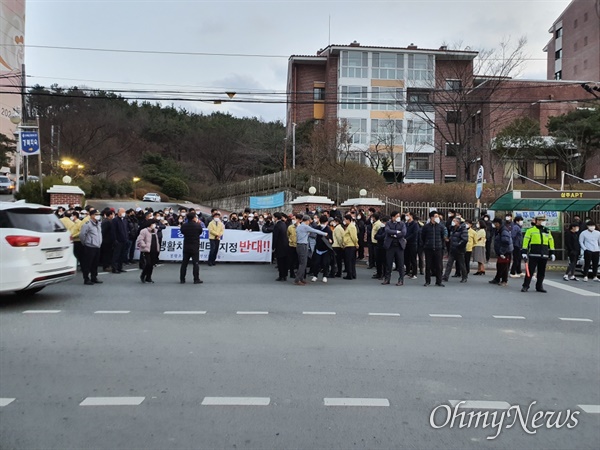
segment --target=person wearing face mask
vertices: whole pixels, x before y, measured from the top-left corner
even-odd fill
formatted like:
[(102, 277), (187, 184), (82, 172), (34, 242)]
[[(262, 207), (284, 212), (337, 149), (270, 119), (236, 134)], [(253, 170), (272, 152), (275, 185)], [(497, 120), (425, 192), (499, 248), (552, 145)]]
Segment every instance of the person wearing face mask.
[(537, 271), (536, 292), (547, 293), (543, 286), (543, 283), (548, 259), (555, 262), (554, 247), (554, 240), (552, 234), (546, 227), (547, 224), (545, 215), (539, 215), (535, 217), (535, 226), (526, 231), (523, 242), (522, 256), (528, 266), (521, 292), (527, 292), (529, 288), (532, 279), (531, 275)]
[(343, 240), (344, 234), (344, 228), (341, 219), (336, 215), (333, 222), (333, 247), (334, 257), (336, 261), (336, 273), (330, 277), (333, 278), (341, 278), (342, 276), (344, 256)]
[(510, 231), (506, 225), (500, 218), (496, 217), (492, 222), (495, 229), (494, 242), (494, 249), (497, 255), (496, 270), (496, 276), (488, 283), (506, 287), (507, 285), (510, 265), (514, 249)]
[(430, 286), (432, 276), (436, 277), (436, 286), (440, 287), (444, 287), (442, 280), (443, 251), (445, 244), (445, 227), (441, 222), (439, 215), (436, 211), (432, 211), (429, 215), (430, 220), (421, 228), (421, 240), (425, 255), (426, 260), (425, 279), (425, 287)]
[(598, 268), (600, 256), (600, 231), (597, 230), (595, 222), (589, 220), (586, 225), (586, 230), (582, 231), (579, 236), (579, 241), (581, 248), (584, 252), (584, 265), (583, 274), (584, 276), (583, 281), (588, 281), (588, 277), (591, 265), (592, 273), (592, 277), (593, 281), (600, 282), (600, 278), (598, 276)]
[(100, 259), (100, 250), (102, 243), (101, 215), (96, 209), (90, 209), (89, 214), (90, 219), (82, 226), (79, 236), (82, 246), (82, 256), (81, 263), (82, 273), (85, 285), (101, 284), (103, 282), (98, 279), (98, 267)]
[(228, 221), (225, 225), (225, 229), (230, 230), (240, 230), (242, 229), (242, 225), (241, 223), (238, 219), (238, 215), (234, 213), (232, 213), (229, 220)]
[(461, 223), (460, 217), (456, 216), (453, 221), (450, 233), (450, 251), (444, 275), (442, 279), (443, 281), (447, 282), (454, 263), (456, 260), (457, 268), (457, 273), (460, 273), (461, 279), (461, 283), (467, 283), (467, 274), (465, 262), (465, 252), (469, 239), (468, 230), (465, 224)]
[(304, 281), (306, 275), (306, 271), (308, 255), (308, 240), (310, 235), (314, 235), (327, 236), (327, 233), (323, 231), (315, 229), (310, 226), (311, 220), (310, 216), (306, 215), (301, 216), (302, 223), (298, 225), (296, 229), (297, 239), (297, 249), (299, 264), (298, 271), (297, 269), (294, 285), (304, 286), (306, 284)]
[(157, 234), (157, 221), (153, 218), (147, 227), (141, 230), (136, 242), (136, 243), (140, 250), (140, 260), (144, 260), (143, 269), (140, 277), (141, 283), (154, 283), (152, 276), (154, 266), (158, 260), (158, 257), (160, 246)]
[(399, 275), (397, 286), (402, 286), (404, 282), (405, 269), (404, 264), (404, 251), (406, 247), (406, 224), (402, 222), (400, 213), (394, 210), (391, 214), (391, 220), (385, 226), (385, 233), (384, 246), (386, 250), (386, 263), (383, 285), (389, 285), (390, 283), (392, 269), (394, 262)]
[(366, 235), (366, 224), (364, 216), (364, 211), (360, 209), (356, 216), (355, 224), (357, 228), (357, 233), (359, 245), (357, 259), (362, 261), (364, 258), (364, 249), (366, 245), (365, 237)]
[(485, 275), (485, 265), (486, 259), (485, 249), (486, 245), (487, 235), (486, 225), (484, 220), (480, 219), (476, 224), (476, 236), (475, 243), (473, 247), (473, 257), (474, 261), (478, 264), (478, 270), (474, 275), (480, 276)]
[(328, 283), (328, 278), (327, 280), (330, 262), (330, 257), (333, 250), (332, 244), (333, 242), (333, 235), (332, 231), (328, 225), (328, 220), (326, 215), (321, 215), (319, 219), (319, 230), (326, 232), (327, 236), (316, 239), (315, 248), (311, 259), (313, 276), (310, 282), (314, 282), (318, 281), (319, 273), (323, 273), (322, 283)]
[(352, 217), (351, 214), (345, 214), (343, 222), (345, 227), (343, 237), (344, 259), (344, 263), (346, 270), (346, 277), (343, 278), (347, 280), (352, 280), (357, 278), (356, 273), (356, 260), (357, 250), (359, 246), (357, 229)]
[(494, 228), (489, 215), (485, 214), (482, 219), (485, 225), (486, 235), (485, 251), (485, 255), (486, 263), (489, 263), (491, 255), (491, 248), (494, 235)]
[(579, 242), (579, 229), (580, 227), (578, 222), (573, 222), (569, 227), (564, 236), (565, 252), (568, 258), (568, 265), (564, 278), (565, 281), (578, 281), (575, 275), (576, 264), (581, 251), (581, 246)]
[(288, 240), (288, 254), (289, 278), (295, 278), (296, 274), (295, 273), (298, 267), (297, 244), (297, 235), (296, 231), (297, 225), (301, 219), (301, 215), (292, 215), (288, 226), (286, 231)]
[(123, 266), (127, 258), (127, 245), (129, 234), (128, 223), (126, 219), (126, 213), (124, 208), (119, 208), (116, 215), (112, 221), (112, 227), (111, 229), (113, 241), (112, 258), (112, 273), (124, 273)]
[(217, 211), (213, 213), (213, 217), (212, 221), (208, 224), (210, 246), (210, 250), (208, 260), (208, 267), (215, 266), (219, 248), (220, 242), (223, 236), (224, 232), (224, 226), (222, 222), (221, 223), (220, 213)]
[(521, 255), (521, 249), (523, 242), (523, 235), (522, 231), (523, 221), (523, 217), (517, 216), (515, 219), (511, 229), (511, 236), (513, 243), (514, 250), (513, 251), (513, 258), (512, 265), (510, 271), (510, 278), (519, 278), (522, 276), (521, 263), (522, 260)]

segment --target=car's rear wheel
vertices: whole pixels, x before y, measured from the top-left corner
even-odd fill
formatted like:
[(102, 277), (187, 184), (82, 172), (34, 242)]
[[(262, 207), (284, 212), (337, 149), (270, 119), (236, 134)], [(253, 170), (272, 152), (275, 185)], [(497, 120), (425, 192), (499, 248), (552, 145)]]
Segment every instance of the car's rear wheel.
[(42, 290), (46, 286), (41, 286), (43, 287), (39, 287), (28, 289), (17, 291), (14, 292), (17, 294), (26, 296), (33, 295)]

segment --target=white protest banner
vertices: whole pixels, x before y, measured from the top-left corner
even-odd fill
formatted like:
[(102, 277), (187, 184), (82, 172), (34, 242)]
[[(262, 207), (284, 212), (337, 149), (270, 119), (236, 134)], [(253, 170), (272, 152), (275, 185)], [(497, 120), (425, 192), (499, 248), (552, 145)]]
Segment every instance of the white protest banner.
[[(225, 230), (224, 234), (220, 242), (217, 261), (224, 262), (263, 262), (270, 263), (272, 258), (272, 234), (259, 232), (251, 232), (236, 230)], [(181, 235), (179, 227), (168, 227), (162, 231), (163, 237), (160, 254), (160, 261), (171, 261), (178, 262), (182, 260), (183, 254), (183, 235)], [(200, 239), (200, 261), (207, 261), (210, 249), (210, 243), (207, 229), (204, 229)], [(136, 259), (140, 251), (136, 249)]]

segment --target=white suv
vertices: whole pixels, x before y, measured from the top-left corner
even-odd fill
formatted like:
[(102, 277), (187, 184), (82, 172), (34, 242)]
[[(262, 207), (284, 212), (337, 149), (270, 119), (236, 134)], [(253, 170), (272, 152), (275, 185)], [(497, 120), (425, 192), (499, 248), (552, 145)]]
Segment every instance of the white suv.
[(0, 202), (0, 292), (14, 291), (19, 294), (32, 294), (41, 290), (48, 285), (72, 279), (76, 273), (76, 260), (73, 253), (73, 247), (71, 235), (49, 207), (45, 206), (17, 201), (19, 202)]

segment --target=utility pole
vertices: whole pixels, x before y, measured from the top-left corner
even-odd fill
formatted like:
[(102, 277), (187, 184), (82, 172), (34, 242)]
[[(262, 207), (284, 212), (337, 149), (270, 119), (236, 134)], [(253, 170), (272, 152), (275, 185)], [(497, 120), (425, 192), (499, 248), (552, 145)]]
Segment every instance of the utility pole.
[(293, 128), (293, 132), (292, 136), (293, 140), (292, 147), (293, 152), (292, 159), (292, 168), (295, 169), (296, 167), (296, 123), (292, 123)]

